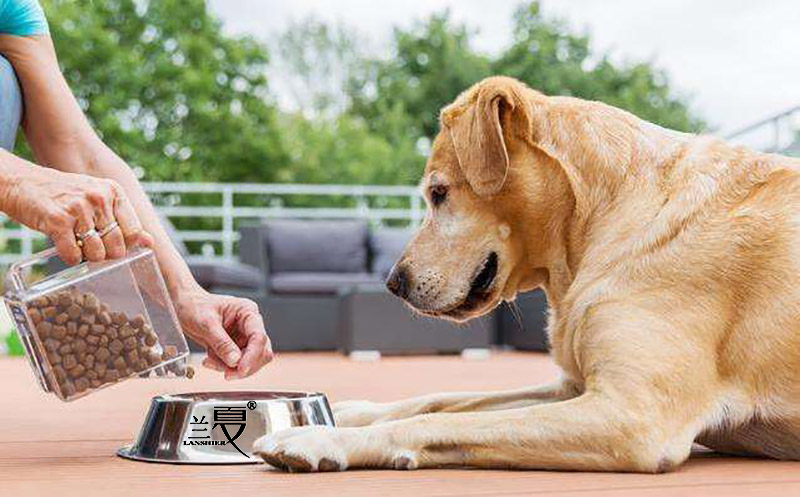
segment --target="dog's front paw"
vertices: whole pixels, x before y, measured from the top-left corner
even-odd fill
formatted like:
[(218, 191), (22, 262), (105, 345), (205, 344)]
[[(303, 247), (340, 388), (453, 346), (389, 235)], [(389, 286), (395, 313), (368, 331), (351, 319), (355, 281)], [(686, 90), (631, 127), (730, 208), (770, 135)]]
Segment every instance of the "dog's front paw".
[(254, 452), (272, 466), (285, 471), (294, 472), (341, 471), (347, 469), (347, 458), (340, 441), (337, 440), (337, 429), (323, 426), (309, 426), (307, 427), (290, 428), (260, 438), (254, 444)]
[(382, 421), (387, 415), (387, 405), (368, 401), (341, 401), (332, 405), (336, 425), (340, 427), (359, 427), (366, 426)]

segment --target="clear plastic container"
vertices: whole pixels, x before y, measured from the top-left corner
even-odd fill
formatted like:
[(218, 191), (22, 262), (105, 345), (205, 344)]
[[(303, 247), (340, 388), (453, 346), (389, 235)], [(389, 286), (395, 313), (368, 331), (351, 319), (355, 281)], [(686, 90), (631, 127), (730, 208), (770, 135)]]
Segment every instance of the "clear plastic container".
[(148, 249), (137, 249), (124, 258), (96, 263), (87, 262), (63, 270), (29, 285), (25, 283), (26, 269), (56, 256), (55, 250), (51, 249), (11, 265), (7, 276), (5, 301), (35, 375), (44, 391), (52, 393), (67, 402), (133, 377), (162, 376), (186, 376), (189, 350), (153, 252)]

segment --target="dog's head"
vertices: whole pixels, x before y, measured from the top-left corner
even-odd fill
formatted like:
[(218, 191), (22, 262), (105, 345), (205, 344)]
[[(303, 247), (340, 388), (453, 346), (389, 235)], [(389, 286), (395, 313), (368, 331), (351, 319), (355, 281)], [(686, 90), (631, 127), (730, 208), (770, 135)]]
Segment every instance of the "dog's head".
[(426, 218), (395, 266), (387, 282), (387, 287), (421, 313), (461, 321), (486, 313), (504, 300), (512, 300), (518, 291), (529, 289), (543, 283), (535, 258), (541, 250), (545, 229), (554, 209), (552, 195), (561, 183), (552, 159), (530, 146), (531, 97), (539, 95), (511, 78), (490, 78), (475, 85), (442, 111), (440, 133), (435, 139), (421, 185), (428, 207)]

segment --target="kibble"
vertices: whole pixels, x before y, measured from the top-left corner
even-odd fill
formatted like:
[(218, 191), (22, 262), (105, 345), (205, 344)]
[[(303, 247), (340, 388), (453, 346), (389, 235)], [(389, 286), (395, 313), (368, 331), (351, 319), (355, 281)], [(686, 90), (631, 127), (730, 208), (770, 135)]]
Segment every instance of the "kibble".
[(115, 313), (111, 313), (112, 322), (116, 325), (118, 326), (122, 326), (122, 325), (127, 323), (128, 319), (125, 313), (123, 312), (113, 312)]
[(99, 314), (98, 319), (101, 325), (106, 325), (106, 326), (111, 324), (112, 323), (112, 319), (109, 313), (104, 311)]
[(141, 329), (144, 327), (145, 323), (144, 317), (141, 315), (136, 315), (130, 322), (131, 325), (136, 329)]
[[(60, 390), (62, 397), (67, 398), (118, 381), (134, 374), (145, 377), (151, 375), (149, 370), (162, 362), (175, 359), (179, 353), (177, 346), (161, 344), (158, 336), (152, 329), (142, 314), (129, 317), (125, 312), (114, 310), (91, 292), (83, 293), (67, 289), (56, 294), (35, 298), (29, 305), (28, 314), (37, 331), (39, 340), (44, 348), (44, 357), (49, 364), (53, 380)], [(193, 368), (174, 362), (164, 367), (159, 367), (155, 371), (158, 376), (170, 374), (192, 378), (195, 373)]]
[(90, 384), (89, 385), (89, 380), (83, 377), (82, 377), (75, 379), (75, 389), (79, 392), (83, 392), (89, 388)]
[(72, 295), (68, 292), (62, 292), (59, 296), (58, 301), (58, 305), (63, 309), (69, 308), (73, 304), (73, 299)]
[(43, 319), (41, 311), (38, 310), (40, 309), (32, 308), (29, 313), (29, 314), (34, 325), (38, 325), (42, 320)]
[(131, 337), (126, 338), (123, 342), (125, 349), (126, 350), (130, 351), (136, 349), (138, 343), (135, 337), (131, 336)]
[(49, 337), (53, 327), (52, 323), (46, 321), (42, 321), (35, 327), (39, 333), (40, 339), (45, 339)]
[(58, 340), (62, 340), (66, 335), (66, 328), (65, 326), (57, 325), (58, 326), (53, 326), (52, 331), (52, 335), (54, 339)]
[(58, 313), (57, 307), (51, 306), (50, 307), (43, 308), (42, 313), (45, 319), (51, 320), (55, 318)]
[(82, 311), (80, 306), (76, 304), (72, 304), (67, 310), (67, 314), (69, 318), (70, 319), (74, 321), (75, 320), (79, 319), (82, 314)]

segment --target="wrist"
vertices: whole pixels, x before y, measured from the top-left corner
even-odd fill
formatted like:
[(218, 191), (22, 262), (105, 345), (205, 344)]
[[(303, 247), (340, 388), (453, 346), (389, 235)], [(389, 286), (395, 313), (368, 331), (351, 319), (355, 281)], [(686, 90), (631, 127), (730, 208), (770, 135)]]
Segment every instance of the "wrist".
[(14, 207), (18, 195), (21, 179), (26, 176), (21, 165), (16, 163), (16, 157), (9, 153), (2, 151), (2, 156), (0, 159), (0, 210), (14, 218)]
[[(173, 300), (178, 300), (181, 296), (192, 293), (202, 292), (204, 291), (194, 278), (188, 266), (179, 255), (171, 253), (167, 255), (157, 254), (165, 280), (168, 291)], [(169, 247), (166, 251), (171, 252), (172, 247)]]

